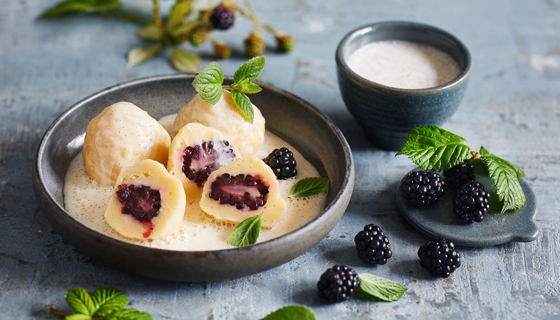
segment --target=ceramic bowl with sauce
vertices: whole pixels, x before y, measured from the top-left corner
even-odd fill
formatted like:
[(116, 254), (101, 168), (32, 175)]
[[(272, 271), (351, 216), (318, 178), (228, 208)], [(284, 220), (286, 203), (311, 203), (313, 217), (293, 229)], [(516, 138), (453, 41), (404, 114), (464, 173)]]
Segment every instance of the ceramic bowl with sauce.
[[(347, 34), (341, 41), (336, 51), (336, 62), (339, 87), (345, 104), (358, 123), (362, 126), (368, 139), (380, 148), (390, 150), (400, 150), (407, 135), (413, 127), (428, 125), (440, 125), (446, 122), (455, 112), (459, 106), (465, 93), (472, 64), (470, 53), (464, 44), (454, 36), (443, 30), (428, 25), (409, 22), (393, 21), (370, 24), (360, 27)], [(434, 48), (442, 52), (455, 61), (458, 67), (458, 75), (448, 82), (433, 87), (410, 89), (391, 86), (369, 80), (360, 75), (348, 65), (349, 59), (356, 51), (366, 45), (383, 41), (404, 41)]]
[[(354, 182), (354, 166), (349, 146), (341, 132), (323, 113), (305, 101), (289, 93), (274, 87), (262, 84), (263, 91), (251, 97), (252, 102), (258, 106), (266, 120), (266, 128), (295, 147), (319, 171), (320, 175), (329, 179), (330, 183), (325, 207), (317, 217), (297, 229), (282, 236), (246, 247), (203, 251), (188, 251), (172, 250), (143, 246), (111, 237), (97, 231), (79, 222), (65, 211), (63, 190), (66, 172), (72, 159), (82, 150), (86, 126), (90, 120), (115, 101), (128, 101), (144, 108), (155, 119), (175, 113), (196, 94), (192, 86), (194, 75), (173, 75), (147, 78), (117, 85), (99, 92), (77, 103), (56, 119), (46, 132), (37, 151), (33, 175), (33, 186), (40, 207), (50, 223), (63, 239), (85, 254), (103, 263), (124, 271), (158, 279), (189, 282), (210, 281), (238, 278), (270, 269), (292, 260), (312, 248), (330, 232), (345, 211), (352, 193)], [(226, 84), (232, 82), (232, 77), (226, 78)]]

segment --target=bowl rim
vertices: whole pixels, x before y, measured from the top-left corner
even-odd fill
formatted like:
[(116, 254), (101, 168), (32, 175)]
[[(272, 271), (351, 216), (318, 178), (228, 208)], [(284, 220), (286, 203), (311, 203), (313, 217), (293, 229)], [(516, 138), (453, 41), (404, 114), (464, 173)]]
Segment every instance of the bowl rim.
[[(125, 88), (152, 82), (171, 80), (181, 80), (194, 79), (196, 74), (176, 74), (151, 76), (128, 81), (111, 86), (97, 92), (77, 102), (67, 109), (54, 120), (45, 132), (38, 146), (34, 161), (33, 179), (35, 180), (34, 186), (36, 197), (39, 198), (39, 191), (43, 191), (48, 197), (53, 206), (68, 217), (72, 224), (83, 227), (89, 232), (100, 237), (108, 243), (113, 243), (121, 247), (140, 250), (146, 250), (168, 256), (178, 256), (223, 255), (236, 254), (256, 250), (261, 247), (273, 247), (275, 243), (286, 241), (285, 239), (295, 237), (299, 234), (322, 224), (321, 220), (327, 220), (336, 208), (341, 199), (347, 194), (348, 200), (353, 191), (355, 169), (350, 146), (341, 131), (327, 115), (305, 100), (285, 90), (259, 82), (262, 88), (280, 95), (285, 95), (298, 103), (306, 106), (319, 118), (323, 120), (336, 135), (344, 152), (346, 163), (344, 177), (341, 187), (332, 200), (315, 218), (296, 229), (281, 236), (251, 245), (241, 247), (212, 250), (191, 251), (167, 249), (141, 245), (115, 238), (95, 230), (79, 221), (72, 216), (56, 201), (51, 192), (46, 186), (42, 169), (44, 154), (48, 152), (46, 145), (52, 134), (59, 124), (75, 110), (92, 100), (111, 92)], [(224, 76), (225, 80), (233, 81), (233, 76)]]
[[(420, 94), (441, 91), (457, 86), (467, 80), (472, 68), (472, 57), (467, 47), (457, 37), (442, 29), (426, 24), (414, 22), (397, 20), (393, 21), (386, 21), (367, 24), (356, 28), (351, 31), (344, 36), (337, 47), (335, 54), (335, 58), (337, 67), (342, 68), (346, 74), (358, 81), (373, 87), (381, 88), (385, 90), (414, 94)], [(457, 44), (464, 53), (466, 58), (466, 63), (461, 73), (454, 79), (446, 83), (434, 87), (415, 89), (400, 88), (388, 86), (372, 81), (361, 76), (354, 72), (348, 65), (345, 59), (342, 58), (342, 51), (351, 40), (360, 35), (370, 32), (375, 32), (375, 29), (381, 26), (401, 26), (410, 29), (419, 28), (436, 32), (448, 38)]]

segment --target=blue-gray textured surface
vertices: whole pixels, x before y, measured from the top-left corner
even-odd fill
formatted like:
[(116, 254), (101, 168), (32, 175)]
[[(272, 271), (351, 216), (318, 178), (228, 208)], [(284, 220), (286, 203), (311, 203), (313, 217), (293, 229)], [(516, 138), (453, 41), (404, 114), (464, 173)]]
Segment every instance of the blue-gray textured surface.
[[(156, 281), (126, 274), (93, 261), (68, 245), (53, 231), (38, 208), (31, 187), (31, 168), (38, 141), (50, 123), (64, 110), (77, 101), (101, 89), (127, 80), (154, 75), (176, 73), (163, 58), (126, 70), (125, 53), (142, 43), (132, 35), (137, 26), (93, 16), (71, 17), (55, 20), (36, 20), (37, 16), (57, 0), (3, 0), (0, 9), (0, 260), (0, 319), (59, 319), (47, 311), (51, 305), (69, 311), (64, 298), (67, 288), (84, 287), (90, 291), (99, 286), (113, 286), (126, 291), (133, 307), (152, 313), (156, 319), (259, 319), (272, 311), (289, 304), (306, 304), (315, 311), (319, 319), (388, 318), (470, 319), (475, 318), (513, 319), (518, 318), (558, 319), (560, 310), (560, 196), (560, 154), (558, 139), (560, 132), (560, 0), (377, 1), (277, 1), (253, 0), (259, 17), (292, 35), (296, 42), (296, 50), (288, 55), (266, 52), (267, 64), (262, 77), (307, 100), (329, 115), (340, 127), (351, 145), (356, 165), (356, 183), (353, 197), (345, 215), (328, 237), (304, 255), (280, 267), (241, 279), (213, 283), (191, 284)], [(432, 280), (417, 262), (416, 249), (429, 238), (412, 228), (398, 212), (394, 192), (398, 180), (414, 166), (408, 159), (377, 149), (369, 143), (344, 106), (337, 87), (334, 59), (336, 45), (346, 32), (360, 25), (385, 20), (407, 20), (431, 24), (455, 34), (470, 48), (474, 65), (468, 90), (460, 109), (444, 127), (465, 137), (475, 149), (483, 144), (488, 150), (517, 164), (527, 173), (527, 180), (535, 192), (539, 203), (537, 223), (541, 231), (536, 241), (473, 249), (461, 248), (464, 264), (449, 280)], [(388, 303), (354, 300), (334, 305), (326, 304), (317, 297), (315, 290), (316, 281), (325, 269), (337, 263), (347, 263), (361, 272), (371, 272), (398, 282), (409, 288), (400, 301)], [(394, 256), (385, 266), (367, 267), (355, 255), (352, 237), (367, 223), (379, 224), (390, 237)], [(234, 57), (222, 63), (226, 74), (232, 74), (243, 61), (241, 40), (250, 30), (249, 23), (240, 23), (222, 36), (234, 49)], [(127, 0), (128, 5), (149, 7), (149, 0)], [(212, 53), (207, 44), (198, 50), (207, 57)]]

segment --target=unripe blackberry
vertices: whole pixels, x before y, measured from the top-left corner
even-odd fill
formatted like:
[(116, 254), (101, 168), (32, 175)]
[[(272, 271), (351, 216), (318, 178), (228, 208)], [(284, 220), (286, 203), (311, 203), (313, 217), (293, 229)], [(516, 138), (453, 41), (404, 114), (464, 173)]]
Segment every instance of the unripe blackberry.
[(222, 42), (216, 42), (213, 47), (214, 47), (214, 59), (228, 59), (231, 55), (231, 48)]
[(276, 36), (277, 46), (277, 51), (280, 52), (290, 52), (293, 50), (294, 46), (294, 41), (292, 37), (286, 34), (282, 33), (278, 33)]
[(322, 274), (318, 283), (317, 282), (318, 296), (332, 302), (341, 302), (350, 299), (353, 295), (354, 291), (359, 285), (358, 275), (354, 270), (345, 265), (336, 265), (333, 267), (328, 269)]
[(450, 276), (461, 264), (460, 254), (455, 251), (454, 243), (443, 240), (435, 240), (424, 244), (418, 249), (418, 256), (420, 259), (420, 263), (422, 267), (426, 268), (428, 272), (437, 277), (446, 278)]
[(207, 35), (207, 31), (203, 29), (198, 28), (194, 28), (188, 35), (189, 42), (195, 47), (197, 47), (201, 45), (206, 41)]
[(247, 56), (252, 57), (256, 57), (260, 55), (265, 51), (266, 47), (266, 45), (260, 33), (258, 32), (252, 32), (244, 41), (245, 49)]
[(270, 166), (275, 175), (278, 179), (284, 180), (288, 178), (293, 177), (297, 175), (297, 171), (296, 167), (297, 163), (293, 156), (293, 153), (289, 149), (285, 148), (278, 149), (274, 149), (263, 161), (269, 166)]
[(392, 252), (390, 248), (390, 244), (388, 238), (385, 236), (383, 231), (377, 226), (373, 224), (369, 224), (364, 227), (364, 229), (357, 234), (354, 239), (358, 253), (358, 256), (366, 263), (374, 265), (384, 265), (388, 259), (392, 257)]
[(462, 161), (461, 163), (443, 172), (445, 179), (446, 185), (454, 191), (458, 189), (461, 186), (467, 183), (475, 180), (475, 175), (474, 168), (472, 164), (466, 164)]
[(444, 196), (444, 188), (445, 182), (443, 181), (438, 173), (431, 171), (426, 172), (422, 170), (414, 171), (409, 173), (405, 176), (401, 185), (401, 191), (404, 199), (408, 202), (417, 207), (422, 207), (431, 205), (439, 201)]
[(490, 194), (484, 190), (484, 186), (478, 182), (474, 181), (465, 184), (458, 189), (453, 200), (454, 213), (462, 223), (466, 223), (470, 224), (474, 222), (480, 222), (483, 220), (483, 216), (489, 212), (490, 208), (489, 202)]

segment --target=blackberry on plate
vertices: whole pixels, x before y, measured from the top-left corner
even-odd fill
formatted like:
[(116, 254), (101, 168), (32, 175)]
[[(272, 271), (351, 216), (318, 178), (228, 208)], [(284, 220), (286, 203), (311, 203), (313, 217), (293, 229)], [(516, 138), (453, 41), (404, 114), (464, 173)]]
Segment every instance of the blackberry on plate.
[(213, 11), (210, 17), (211, 22), (213, 27), (220, 30), (226, 30), (233, 26), (234, 22), (234, 14), (233, 10), (227, 7), (221, 6), (217, 6)]
[(453, 190), (457, 190), (458, 188), (466, 183), (471, 182), (475, 180), (475, 175), (474, 168), (472, 164), (466, 164), (462, 161), (461, 163), (443, 172), (445, 179), (446, 185)]
[(275, 175), (278, 179), (284, 180), (288, 178), (293, 177), (297, 175), (297, 171), (296, 167), (297, 163), (293, 156), (293, 153), (289, 149), (285, 148), (278, 149), (274, 149), (263, 161), (269, 166), (270, 166)]
[(442, 240), (436, 240), (423, 244), (418, 251), (418, 256), (420, 259), (421, 266), (425, 268), (433, 275), (437, 277), (446, 278), (450, 276), (457, 268), (461, 266), (461, 261), (460, 254), (455, 250), (455, 246), (452, 242), (448, 242), (444, 239)]
[(414, 206), (419, 207), (429, 206), (439, 201), (444, 196), (444, 188), (445, 182), (443, 181), (438, 173), (431, 171), (426, 172), (422, 170), (414, 171), (409, 173), (405, 176), (401, 185), (401, 192), (406, 201), (407, 201)]
[(392, 252), (390, 248), (390, 244), (388, 238), (384, 234), (380, 227), (373, 224), (369, 224), (364, 227), (364, 229), (357, 234), (354, 239), (358, 253), (358, 256), (366, 263), (374, 265), (384, 265), (388, 259), (392, 257)]
[(474, 181), (462, 185), (457, 191), (453, 201), (454, 213), (462, 223), (467, 223), (480, 222), (483, 220), (483, 216), (489, 212), (490, 208), (489, 202), (490, 194), (484, 190), (484, 186), (478, 182)]
[(317, 282), (318, 296), (332, 302), (339, 302), (350, 299), (359, 284), (358, 275), (353, 269), (345, 265), (336, 265), (333, 267), (328, 269), (322, 274), (318, 283)]

